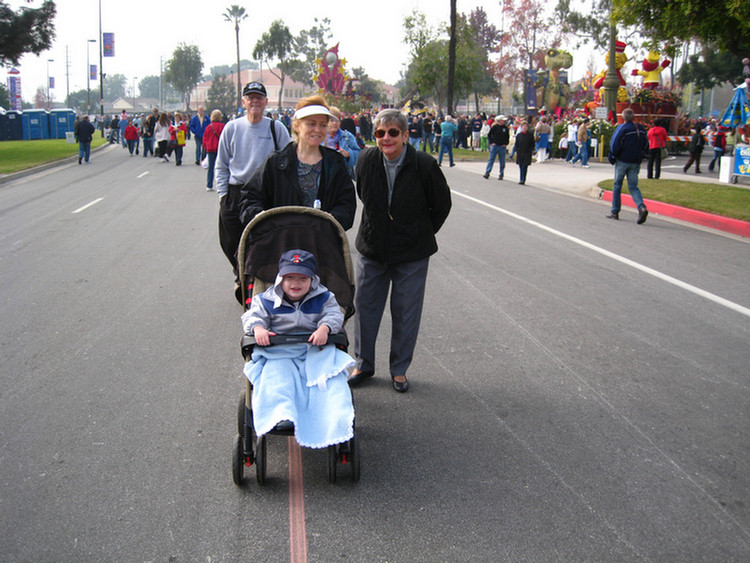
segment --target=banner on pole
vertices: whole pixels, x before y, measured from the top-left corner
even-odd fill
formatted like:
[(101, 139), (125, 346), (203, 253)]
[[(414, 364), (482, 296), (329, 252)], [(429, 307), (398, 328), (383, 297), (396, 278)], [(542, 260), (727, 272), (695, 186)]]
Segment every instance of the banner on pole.
[(54, 89), (55, 87), (55, 81), (54, 77), (49, 77), (49, 87), (50, 89)]
[(90, 80), (97, 80), (97, 65), (90, 65)]
[(10, 96), (10, 105), (12, 110), (22, 111), (22, 98), (21, 81), (20, 72), (14, 68), (8, 73), (8, 88)]
[(103, 57), (115, 57), (115, 42), (114, 33), (103, 33)]

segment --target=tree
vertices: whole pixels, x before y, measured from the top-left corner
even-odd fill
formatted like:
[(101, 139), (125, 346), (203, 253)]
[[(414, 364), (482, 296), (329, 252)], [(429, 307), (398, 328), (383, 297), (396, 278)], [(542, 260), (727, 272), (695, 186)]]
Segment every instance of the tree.
[(491, 71), (492, 67), (489, 54), (498, 50), (503, 34), (493, 25), (488, 22), (487, 15), (483, 8), (475, 8), (470, 14), (467, 24), (467, 32), (472, 42), (476, 45), (483, 65), (478, 70), (477, 76), (473, 83), (473, 89), (476, 107), (479, 108), (479, 95), (493, 94), (498, 92), (499, 86)]
[(17, 13), (10, 8), (5, 1), (0, 0), (0, 65), (18, 65), (20, 60), (25, 53), (30, 52), (37, 55), (50, 48), (55, 35), (54, 20), (56, 9), (55, 3), (50, 0), (46, 0), (39, 9), (21, 7)]
[(0, 107), (8, 109), (12, 107), (10, 99), (10, 93), (6, 86), (0, 83)]
[(453, 113), (454, 85), (456, 62), (456, 46), (457, 4), (456, 0), (450, 0), (450, 35), (448, 53), (447, 107), (449, 113)]
[(737, 0), (612, 0), (613, 14), (615, 21), (630, 25), (638, 25), (645, 35), (663, 43), (698, 39), (705, 45), (717, 47), (719, 51), (723, 51), (741, 58), (748, 55), (750, 48), (750, 2)]
[(220, 109), (225, 116), (232, 116), (235, 112), (235, 99), (234, 86), (226, 76), (222, 75), (214, 78), (208, 92), (208, 106), (212, 109)]
[(591, 41), (598, 47), (603, 49), (607, 47), (609, 39), (609, 31), (611, 0), (592, 0), (591, 4), (586, 6), (584, 11), (579, 12), (570, 8), (571, 0), (559, 0), (554, 12), (554, 23), (559, 26), (565, 34), (573, 35), (577, 40), (577, 46)]
[(253, 54), (254, 58), (260, 60), (267, 60), (278, 59), (278, 74), (269, 66), (269, 71), (280, 80), (278, 107), (279, 111), (282, 111), (283, 90), (285, 79), (296, 68), (301, 64), (293, 57), (292, 48), (293, 37), (287, 26), (280, 20), (275, 20), (270, 26), (268, 31), (263, 34), (256, 44)]
[(223, 13), (225, 21), (234, 22), (235, 26), (236, 44), (237, 76), (237, 107), (241, 107), (242, 89), (240, 73), (240, 62), (239, 23), (247, 17), (247, 15), (244, 8), (237, 5), (233, 5)]
[(301, 31), (294, 39), (294, 48), (293, 50), (299, 60), (299, 65), (290, 75), (293, 80), (311, 86), (316, 83), (317, 71), (317, 59), (320, 59), (325, 52), (330, 46), (332, 35), (330, 29), (330, 20), (325, 18), (319, 22), (315, 17), (313, 26), (309, 29)]
[(127, 79), (123, 74), (104, 75), (104, 100), (113, 101), (120, 97), (124, 98), (126, 94)]
[(181, 42), (175, 50), (171, 59), (167, 62), (164, 77), (166, 81), (182, 94), (183, 98), (186, 102), (186, 110), (190, 112), (190, 93), (193, 89), (200, 79), (203, 67), (203, 63), (199, 48), (194, 45), (186, 45)]
[(558, 27), (554, 33), (551, 25), (545, 18), (545, 4), (539, 0), (505, 0), (503, 7), (503, 13), (508, 16), (511, 22), (510, 28), (511, 42), (510, 48), (517, 50), (522, 64), (529, 69), (538, 69), (542, 67), (544, 60), (544, 54), (547, 49), (559, 46), (561, 39), (561, 31)]
[[(71, 93), (66, 98), (65, 103), (65, 107), (73, 109), (83, 113), (92, 113), (87, 106), (88, 100), (88, 89), (82, 89)], [(92, 107), (94, 104), (92, 101)]]

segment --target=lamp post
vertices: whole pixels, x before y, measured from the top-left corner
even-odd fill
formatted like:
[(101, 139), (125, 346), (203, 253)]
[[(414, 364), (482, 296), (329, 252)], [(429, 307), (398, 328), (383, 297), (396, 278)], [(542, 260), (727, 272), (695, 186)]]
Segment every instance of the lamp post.
[(47, 75), (46, 96), (46, 101), (47, 111), (51, 110), (50, 109), (50, 92), (49, 94), (50, 86), (49, 67), (49, 63), (55, 61), (52, 59), (48, 59), (47, 62)]
[(94, 39), (88, 39), (87, 42), (87, 114), (91, 115), (90, 84), (91, 69), (90, 62), (89, 47), (90, 43), (94, 43), (97, 41)]
[(609, 44), (609, 62), (608, 69), (603, 82), (604, 94), (604, 104), (616, 117), (616, 106), (618, 91), (620, 86), (620, 82), (616, 72), (616, 39), (615, 28), (610, 15), (609, 33), (610, 31)]
[(132, 90), (132, 96), (133, 114), (137, 113), (136, 112), (136, 107), (135, 103), (136, 97), (136, 89), (135, 91), (137, 78), (136, 76), (133, 77)]

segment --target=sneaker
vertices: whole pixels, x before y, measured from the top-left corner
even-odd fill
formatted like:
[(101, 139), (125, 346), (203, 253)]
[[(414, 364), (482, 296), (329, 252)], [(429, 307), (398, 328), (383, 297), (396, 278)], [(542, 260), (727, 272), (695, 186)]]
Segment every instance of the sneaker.
[(587, 168), (587, 169), (591, 167), (588, 165), (582, 165), (582, 168)]
[(619, 212), (610, 212), (607, 216), (606, 214), (606, 218), (615, 220), (619, 220)]
[(645, 205), (641, 205), (638, 210), (639, 211), (638, 215), (637, 224), (641, 224), (645, 223), (646, 220), (648, 215), (648, 211)]
[(483, 178), (487, 179), (489, 178), (489, 174), (487, 173), (486, 172), (483, 176)]

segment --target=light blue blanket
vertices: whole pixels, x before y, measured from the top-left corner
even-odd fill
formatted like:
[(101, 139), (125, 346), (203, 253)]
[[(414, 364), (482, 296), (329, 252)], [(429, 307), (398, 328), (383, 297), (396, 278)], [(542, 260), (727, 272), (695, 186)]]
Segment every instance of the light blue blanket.
[(320, 347), (302, 343), (266, 347), (256, 346), (252, 352), (252, 361), (245, 363), (244, 373), (253, 386), (252, 401), (253, 418), (256, 434), (260, 436), (267, 433), (281, 421), (288, 420), (294, 423), (296, 440), (302, 447), (321, 448), (347, 441), (353, 437), (354, 412), (351, 393), (347, 381), (347, 370), (355, 361), (347, 354), (331, 345)]

